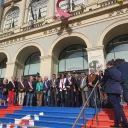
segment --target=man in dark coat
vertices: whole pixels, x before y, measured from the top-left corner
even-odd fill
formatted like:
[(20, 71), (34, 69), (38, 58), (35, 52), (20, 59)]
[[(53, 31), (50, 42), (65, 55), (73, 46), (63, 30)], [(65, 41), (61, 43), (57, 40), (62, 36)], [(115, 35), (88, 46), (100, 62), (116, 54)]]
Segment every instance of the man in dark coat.
[(71, 72), (68, 72), (67, 83), (67, 87), (66, 85), (67, 91), (67, 95), (68, 103), (68, 107), (74, 107), (75, 103), (75, 94), (74, 96), (75, 88), (75, 79), (71, 74)]
[(116, 59), (115, 62), (118, 69), (121, 73), (121, 83), (123, 90), (123, 94), (124, 100), (127, 104), (128, 106), (128, 62), (124, 62), (126, 61), (122, 59)]
[(104, 85), (105, 92), (107, 93), (108, 97), (108, 99), (111, 103), (114, 109), (115, 113), (115, 126), (113, 127), (121, 127), (121, 117), (124, 123), (124, 128), (128, 128), (128, 125), (126, 117), (122, 108), (120, 104), (120, 96), (122, 92), (122, 89), (120, 84), (121, 76), (121, 72), (113, 65), (115, 64), (114, 61), (110, 61), (110, 63), (109, 61), (107, 65), (108, 67), (108, 68), (105, 73), (101, 82), (102, 85)]
[(32, 76), (30, 76), (30, 78), (28, 82), (27, 83), (26, 92), (27, 90), (27, 95), (26, 106), (30, 105), (31, 107), (32, 105), (33, 99), (35, 91), (36, 86), (34, 81), (34, 77)]

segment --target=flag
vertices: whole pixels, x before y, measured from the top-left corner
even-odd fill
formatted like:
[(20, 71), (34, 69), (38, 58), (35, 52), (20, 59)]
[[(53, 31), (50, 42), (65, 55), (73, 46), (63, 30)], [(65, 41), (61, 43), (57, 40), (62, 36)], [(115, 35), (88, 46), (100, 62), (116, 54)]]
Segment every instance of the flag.
[(38, 18), (39, 20), (41, 17), (41, 9), (39, 9)]

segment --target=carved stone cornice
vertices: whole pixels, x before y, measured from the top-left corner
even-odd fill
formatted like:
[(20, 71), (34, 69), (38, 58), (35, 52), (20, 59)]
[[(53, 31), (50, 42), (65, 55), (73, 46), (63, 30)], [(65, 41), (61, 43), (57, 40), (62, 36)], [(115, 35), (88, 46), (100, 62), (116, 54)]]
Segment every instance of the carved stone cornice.
[(104, 50), (104, 45), (101, 46), (89, 48), (86, 48), (87, 52), (99, 50)]
[(40, 60), (42, 60), (45, 61), (43, 60), (53, 59), (58, 62), (60, 61), (53, 55), (48, 55), (46, 56), (40, 56)]
[(40, 56), (40, 60), (44, 60), (43, 61), (47, 59), (51, 59), (53, 57), (50, 55), (46, 55), (48, 56)]
[(24, 67), (24, 65), (17, 61), (10, 61), (5, 64), (10, 65), (15, 65), (15, 64), (21, 67)]

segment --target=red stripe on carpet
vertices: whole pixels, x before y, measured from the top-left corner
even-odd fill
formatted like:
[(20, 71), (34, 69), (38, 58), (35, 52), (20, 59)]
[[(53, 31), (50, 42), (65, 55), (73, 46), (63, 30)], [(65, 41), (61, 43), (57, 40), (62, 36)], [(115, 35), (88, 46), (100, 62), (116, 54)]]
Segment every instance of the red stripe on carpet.
[(22, 106), (9, 106), (9, 107), (5, 109), (1, 109), (0, 112), (0, 118), (4, 117), (6, 114), (13, 114), (15, 110), (21, 110), (22, 108)]

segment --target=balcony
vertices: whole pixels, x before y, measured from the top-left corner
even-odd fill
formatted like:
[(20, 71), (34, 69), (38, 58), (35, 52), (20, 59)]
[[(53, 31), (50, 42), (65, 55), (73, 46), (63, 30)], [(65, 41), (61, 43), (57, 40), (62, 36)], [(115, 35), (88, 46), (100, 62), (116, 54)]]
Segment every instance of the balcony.
[[(128, 0), (124, 0), (124, 3), (121, 5), (118, 4), (117, 0), (99, 0), (97, 3), (97, 1), (93, 3), (88, 4), (84, 4), (80, 3), (73, 7), (71, 13), (72, 17), (69, 20), (69, 25), (74, 22), (82, 18), (82, 19), (86, 19), (84, 18), (85, 16), (87, 21), (89, 19), (86, 17), (91, 17), (92, 19), (95, 15), (93, 14), (98, 14), (99, 16), (102, 12), (102, 15), (109, 12), (110, 13), (113, 8), (116, 8), (116, 10), (119, 10), (119, 6), (123, 7), (122, 8), (127, 6), (128, 4)], [(21, 28), (15, 29), (15, 27), (13, 31), (10, 30), (6, 31), (2, 31), (0, 34), (0, 40), (3, 40), (17, 35), (19, 36), (23, 34), (37, 31), (41, 30), (45, 31), (51, 27), (60, 26), (60, 23), (63, 21), (55, 22), (56, 16), (54, 20), (54, 21), (49, 23), (48, 24), (47, 19), (43, 18), (34, 22), (32, 23), (34, 24), (28, 24), (30, 23), (24, 24)], [(63, 10), (65, 10), (67, 6), (68, 5), (64, 4), (60, 6), (62, 6)], [(4, 0), (7, 1), (13, 1), (11, 0)], [(117, 11), (113, 14), (115, 15)], [(57, 14), (56, 15), (57, 17)]]

